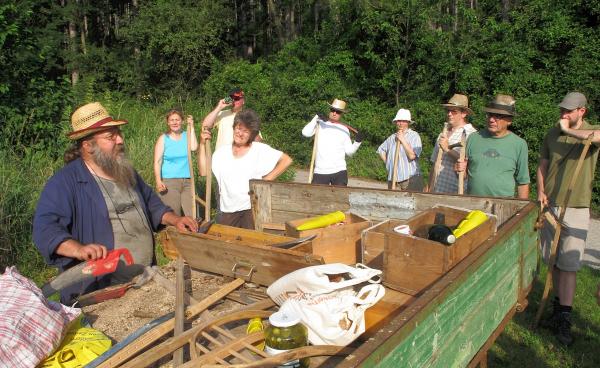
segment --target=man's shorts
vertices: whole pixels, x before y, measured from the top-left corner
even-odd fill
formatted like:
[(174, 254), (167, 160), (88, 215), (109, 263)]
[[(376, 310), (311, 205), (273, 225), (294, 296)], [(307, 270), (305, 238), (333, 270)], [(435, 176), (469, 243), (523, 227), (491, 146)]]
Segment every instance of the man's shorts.
[[(567, 208), (566, 210), (557, 250), (556, 267), (563, 271), (573, 272), (578, 271), (581, 267), (590, 220), (590, 215), (589, 208)], [(554, 235), (554, 229), (545, 219), (541, 234), (542, 254), (545, 263), (548, 264), (552, 242)], [(559, 207), (549, 207), (558, 219), (559, 213)]]

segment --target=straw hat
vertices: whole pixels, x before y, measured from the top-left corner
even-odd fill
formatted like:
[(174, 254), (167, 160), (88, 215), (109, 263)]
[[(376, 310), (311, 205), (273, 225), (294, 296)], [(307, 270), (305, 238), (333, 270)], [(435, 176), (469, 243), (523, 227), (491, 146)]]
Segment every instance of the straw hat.
[(94, 102), (82, 106), (75, 110), (71, 116), (72, 132), (68, 133), (68, 138), (72, 140), (77, 140), (100, 131), (104, 130), (109, 127), (127, 124), (127, 120), (115, 120), (110, 116), (105, 108), (98, 102)]
[(473, 112), (469, 107), (468, 98), (466, 95), (460, 94), (454, 94), (450, 100), (445, 104), (441, 105), (447, 108), (455, 108), (460, 109), (464, 111), (468, 114), (473, 114)]
[(336, 99), (335, 98), (331, 104), (327, 104), (333, 109), (339, 111), (343, 113), (346, 113), (346, 102), (342, 100)]
[(516, 115), (515, 101), (514, 97), (510, 96), (511, 95), (497, 94), (494, 98), (484, 109), (485, 112), (490, 113), (502, 115), (512, 116)]
[(396, 115), (392, 121), (393, 122), (400, 121), (398, 120), (407, 121), (412, 124), (415, 121), (412, 121), (411, 117), (411, 113), (409, 110), (405, 109), (399, 109)]

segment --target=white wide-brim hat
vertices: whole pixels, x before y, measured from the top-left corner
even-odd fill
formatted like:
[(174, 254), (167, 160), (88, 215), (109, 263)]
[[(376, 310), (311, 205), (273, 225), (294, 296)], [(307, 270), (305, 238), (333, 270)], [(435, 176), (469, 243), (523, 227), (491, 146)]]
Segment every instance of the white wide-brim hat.
[(344, 113), (346, 113), (347, 112), (346, 107), (346, 102), (342, 100), (336, 99), (335, 98), (331, 104), (328, 104), (331, 108), (341, 112)]
[(411, 113), (409, 110), (405, 109), (399, 109), (395, 117), (392, 121), (393, 122), (395, 122), (399, 120), (407, 121), (410, 123), (414, 123), (414, 122), (411, 117)]

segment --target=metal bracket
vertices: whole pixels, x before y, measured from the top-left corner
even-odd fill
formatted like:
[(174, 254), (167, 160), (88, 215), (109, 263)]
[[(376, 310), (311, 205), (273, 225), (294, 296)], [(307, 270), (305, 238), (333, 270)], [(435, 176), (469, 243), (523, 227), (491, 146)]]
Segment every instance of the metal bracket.
[[(253, 272), (254, 272), (255, 266), (249, 262), (245, 261), (237, 261), (232, 268), (232, 272), (234, 277), (243, 278), (249, 280)], [(249, 270), (247, 274), (243, 274), (238, 271), (238, 268), (249, 268)]]

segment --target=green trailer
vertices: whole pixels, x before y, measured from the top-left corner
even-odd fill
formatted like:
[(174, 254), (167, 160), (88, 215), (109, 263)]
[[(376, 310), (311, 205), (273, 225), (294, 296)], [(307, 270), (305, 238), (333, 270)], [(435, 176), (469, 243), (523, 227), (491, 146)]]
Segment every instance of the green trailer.
[(256, 181), (251, 181), (251, 198), (257, 230), (274, 230), (291, 220), (338, 211), (350, 212), (375, 222), (387, 219), (405, 220), (439, 205), (482, 211), (495, 215), (497, 230), (453, 267), (420, 293), (406, 299), (408, 303), (394, 313), (386, 320), (367, 331), (367, 338), (353, 345), (354, 351), (343, 359), (331, 358), (322, 362), (321, 366), (362, 367), (461, 367), (481, 365), (485, 366), (488, 350), (514, 314), (527, 306), (527, 296), (532, 287), (538, 259), (538, 235), (535, 226), (539, 211), (535, 203), (524, 200), (407, 192), (373, 189)]

